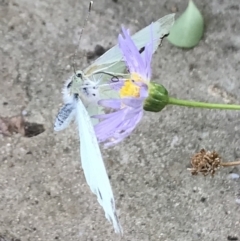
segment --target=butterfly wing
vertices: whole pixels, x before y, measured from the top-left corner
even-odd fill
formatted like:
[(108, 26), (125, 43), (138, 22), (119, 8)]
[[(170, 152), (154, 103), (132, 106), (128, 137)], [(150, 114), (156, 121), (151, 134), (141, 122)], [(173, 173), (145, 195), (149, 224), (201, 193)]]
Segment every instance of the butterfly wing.
[(64, 105), (59, 111), (56, 117), (54, 126), (54, 130), (56, 131), (60, 131), (66, 128), (74, 118), (76, 114), (76, 104), (73, 102), (72, 102)]
[[(169, 34), (171, 28), (174, 22), (174, 18), (175, 14), (169, 14), (158, 20), (152, 24), (154, 44), (154, 51), (156, 51), (162, 39), (165, 35)], [(146, 44), (150, 42), (151, 38), (150, 29), (150, 25), (149, 25), (132, 36), (132, 38), (136, 46), (140, 49), (145, 46), (146, 46)]]
[(91, 120), (80, 98), (76, 107), (76, 118), (79, 132), (80, 140), (80, 152), (82, 165), (84, 172), (86, 180), (92, 192), (97, 195), (98, 201), (103, 208), (104, 209), (106, 218), (113, 224), (116, 233), (122, 233), (122, 229), (117, 216), (115, 207), (115, 203), (113, 195), (111, 186), (109, 180), (102, 157), (100, 150)]
[[(118, 46), (119, 45), (116, 45), (113, 47), (100, 57), (91, 65), (84, 71), (86, 75), (90, 75), (95, 72), (101, 71), (112, 72), (116, 71), (116, 68), (120, 68), (114, 73), (122, 73), (125, 68), (125, 66), (122, 62), (122, 54)], [(152, 24), (153, 33), (153, 37), (155, 41), (154, 44), (154, 50), (156, 51), (163, 36), (169, 33), (170, 29), (174, 22), (174, 18), (175, 14), (169, 14), (158, 20)], [(151, 35), (150, 34), (150, 25), (149, 25), (138, 32), (132, 36), (132, 38), (135, 44), (139, 50), (145, 46), (146, 44), (150, 42)], [(115, 65), (112, 63), (116, 63), (114, 62), (120, 62), (121, 66)], [(111, 70), (111, 68), (114, 68), (114, 71)]]

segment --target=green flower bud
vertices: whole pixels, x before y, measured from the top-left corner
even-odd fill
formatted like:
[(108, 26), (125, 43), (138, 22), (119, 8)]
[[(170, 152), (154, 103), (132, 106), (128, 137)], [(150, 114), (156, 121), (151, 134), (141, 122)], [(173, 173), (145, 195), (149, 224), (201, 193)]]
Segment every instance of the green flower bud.
[(151, 83), (148, 86), (148, 96), (145, 100), (144, 105), (144, 110), (154, 112), (158, 112), (162, 110), (168, 103), (169, 98), (168, 93), (164, 86), (161, 85), (153, 82), (149, 82)]

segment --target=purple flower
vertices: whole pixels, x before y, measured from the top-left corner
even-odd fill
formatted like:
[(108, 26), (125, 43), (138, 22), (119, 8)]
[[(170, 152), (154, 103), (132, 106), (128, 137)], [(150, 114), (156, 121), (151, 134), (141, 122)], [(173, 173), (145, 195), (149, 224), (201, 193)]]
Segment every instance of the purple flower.
[(145, 46), (143, 53), (140, 54), (138, 49), (131, 38), (128, 31), (122, 27), (122, 36), (120, 33), (118, 40), (119, 47), (122, 52), (124, 59), (129, 70), (129, 75), (127, 79), (121, 79), (113, 88), (115, 91), (117, 86), (120, 98), (118, 99), (110, 99), (100, 100), (98, 104), (113, 111), (107, 114), (97, 115), (92, 117), (101, 120), (95, 127), (95, 132), (99, 142), (105, 143), (105, 147), (114, 145), (120, 142), (125, 138), (130, 135), (140, 121), (143, 115), (143, 107), (144, 101), (148, 96), (148, 84), (150, 83), (151, 73), (151, 63), (153, 52), (153, 42), (152, 25), (151, 28), (151, 40), (149, 44)]

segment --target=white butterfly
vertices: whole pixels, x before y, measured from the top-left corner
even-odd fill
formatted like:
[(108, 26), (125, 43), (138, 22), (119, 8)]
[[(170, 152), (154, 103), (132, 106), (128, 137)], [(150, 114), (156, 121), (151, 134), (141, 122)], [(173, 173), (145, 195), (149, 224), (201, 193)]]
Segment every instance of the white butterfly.
[[(113, 91), (107, 91), (106, 84), (110, 79), (109, 75), (117, 76), (126, 74), (127, 70), (120, 50), (117, 45), (108, 51), (82, 72), (83, 71), (78, 71), (67, 81), (63, 90), (63, 95), (65, 104), (59, 111), (55, 121), (54, 130), (59, 131), (65, 129), (74, 118), (77, 122), (80, 140), (80, 153), (82, 165), (86, 180), (93, 193), (97, 195), (98, 201), (103, 208), (107, 219), (112, 222), (116, 233), (122, 233), (122, 230), (116, 211), (114, 198), (109, 180), (101, 154), (100, 150), (90, 117), (92, 113), (96, 114), (101, 111), (97, 104), (100, 99), (111, 97)], [(170, 14), (153, 23), (153, 31), (154, 39), (156, 39), (154, 48), (156, 50), (164, 36), (169, 33), (170, 28), (174, 21), (174, 14)], [(144, 52), (144, 47), (150, 40), (150, 30), (149, 26), (132, 36), (133, 39), (140, 52)]]
[[(60, 110), (56, 118), (54, 129), (56, 131), (64, 130), (75, 117), (78, 128), (80, 140), (80, 153), (82, 165), (87, 182), (90, 187), (92, 192), (97, 195), (98, 201), (105, 211), (105, 216), (113, 225), (116, 233), (122, 233), (122, 229), (116, 211), (114, 198), (109, 180), (98, 143), (90, 117), (83, 103), (86, 105), (94, 103), (98, 95), (98, 90), (93, 88), (95, 86), (92, 82), (85, 81), (81, 89), (81, 94), (72, 94), (70, 90), (73, 81), (81, 81), (75, 78), (81, 78), (81, 72), (77, 71), (75, 75), (70, 78), (65, 85), (63, 90), (63, 94), (65, 105)], [(96, 98), (87, 97), (94, 94)]]

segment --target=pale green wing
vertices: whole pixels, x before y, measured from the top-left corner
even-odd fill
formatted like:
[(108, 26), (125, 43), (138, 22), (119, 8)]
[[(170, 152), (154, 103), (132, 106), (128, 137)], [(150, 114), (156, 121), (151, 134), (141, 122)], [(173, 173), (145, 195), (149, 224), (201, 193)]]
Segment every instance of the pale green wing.
[[(87, 75), (91, 75), (92, 73), (100, 71), (104, 68), (104, 72), (105, 71), (109, 72), (107, 66), (112, 64), (116, 62), (120, 62), (122, 59), (122, 54), (117, 44), (114, 47), (109, 50), (95, 61), (92, 65), (85, 69), (84, 73)], [(155, 52), (158, 47), (162, 37), (167, 34), (169, 33), (170, 29), (174, 22), (174, 15), (176, 14), (169, 14), (153, 23), (153, 36), (155, 41), (154, 42), (154, 46)], [(151, 35), (150, 32), (150, 25), (149, 25), (132, 36), (132, 38), (134, 42), (138, 49), (140, 49), (150, 42)], [(117, 72), (120, 73), (122, 72)]]
[[(98, 86), (101, 100), (102, 99), (115, 98), (119, 98), (119, 94), (118, 92), (113, 90), (111, 86), (109, 85), (112, 81), (112, 83), (118, 82), (118, 79), (126, 79), (129, 74), (125, 63), (124, 61), (118, 61), (120, 62), (115, 62), (110, 65), (103, 65), (101, 70), (99, 71), (104, 71), (104, 73), (98, 73), (94, 74), (95, 78), (96, 79), (100, 80)], [(91, 76), (88, 76), (88, 78), (92, 79)]]
[[(175, 14), (169, 14), (153, 23), (153, 31), (154, 47), (154, 51), (156, 51), (161, 41), (162, 37), (168, 34), (169, 34), (171, 28), (174, 22), (174, 18)], [(132, 36), (132, 38), (138, 48), (139, 49), (140, 49), (150, 42), (151, 38), (150, 29), (150, 25), (149, 25)]]
[[(86, 106), (88, 107), (86, 108), (90, 117), (97, 114), (97, 115), (102, 114), (104, 114), (104, 112), (101, 106), (95, 105), (88, 105), (90, 106)], [(93, 126), (97, 124), (98, 122), (99, 124), (99, 120), (94, 118), (91, 118), (91, 123), (92, 121)]]

